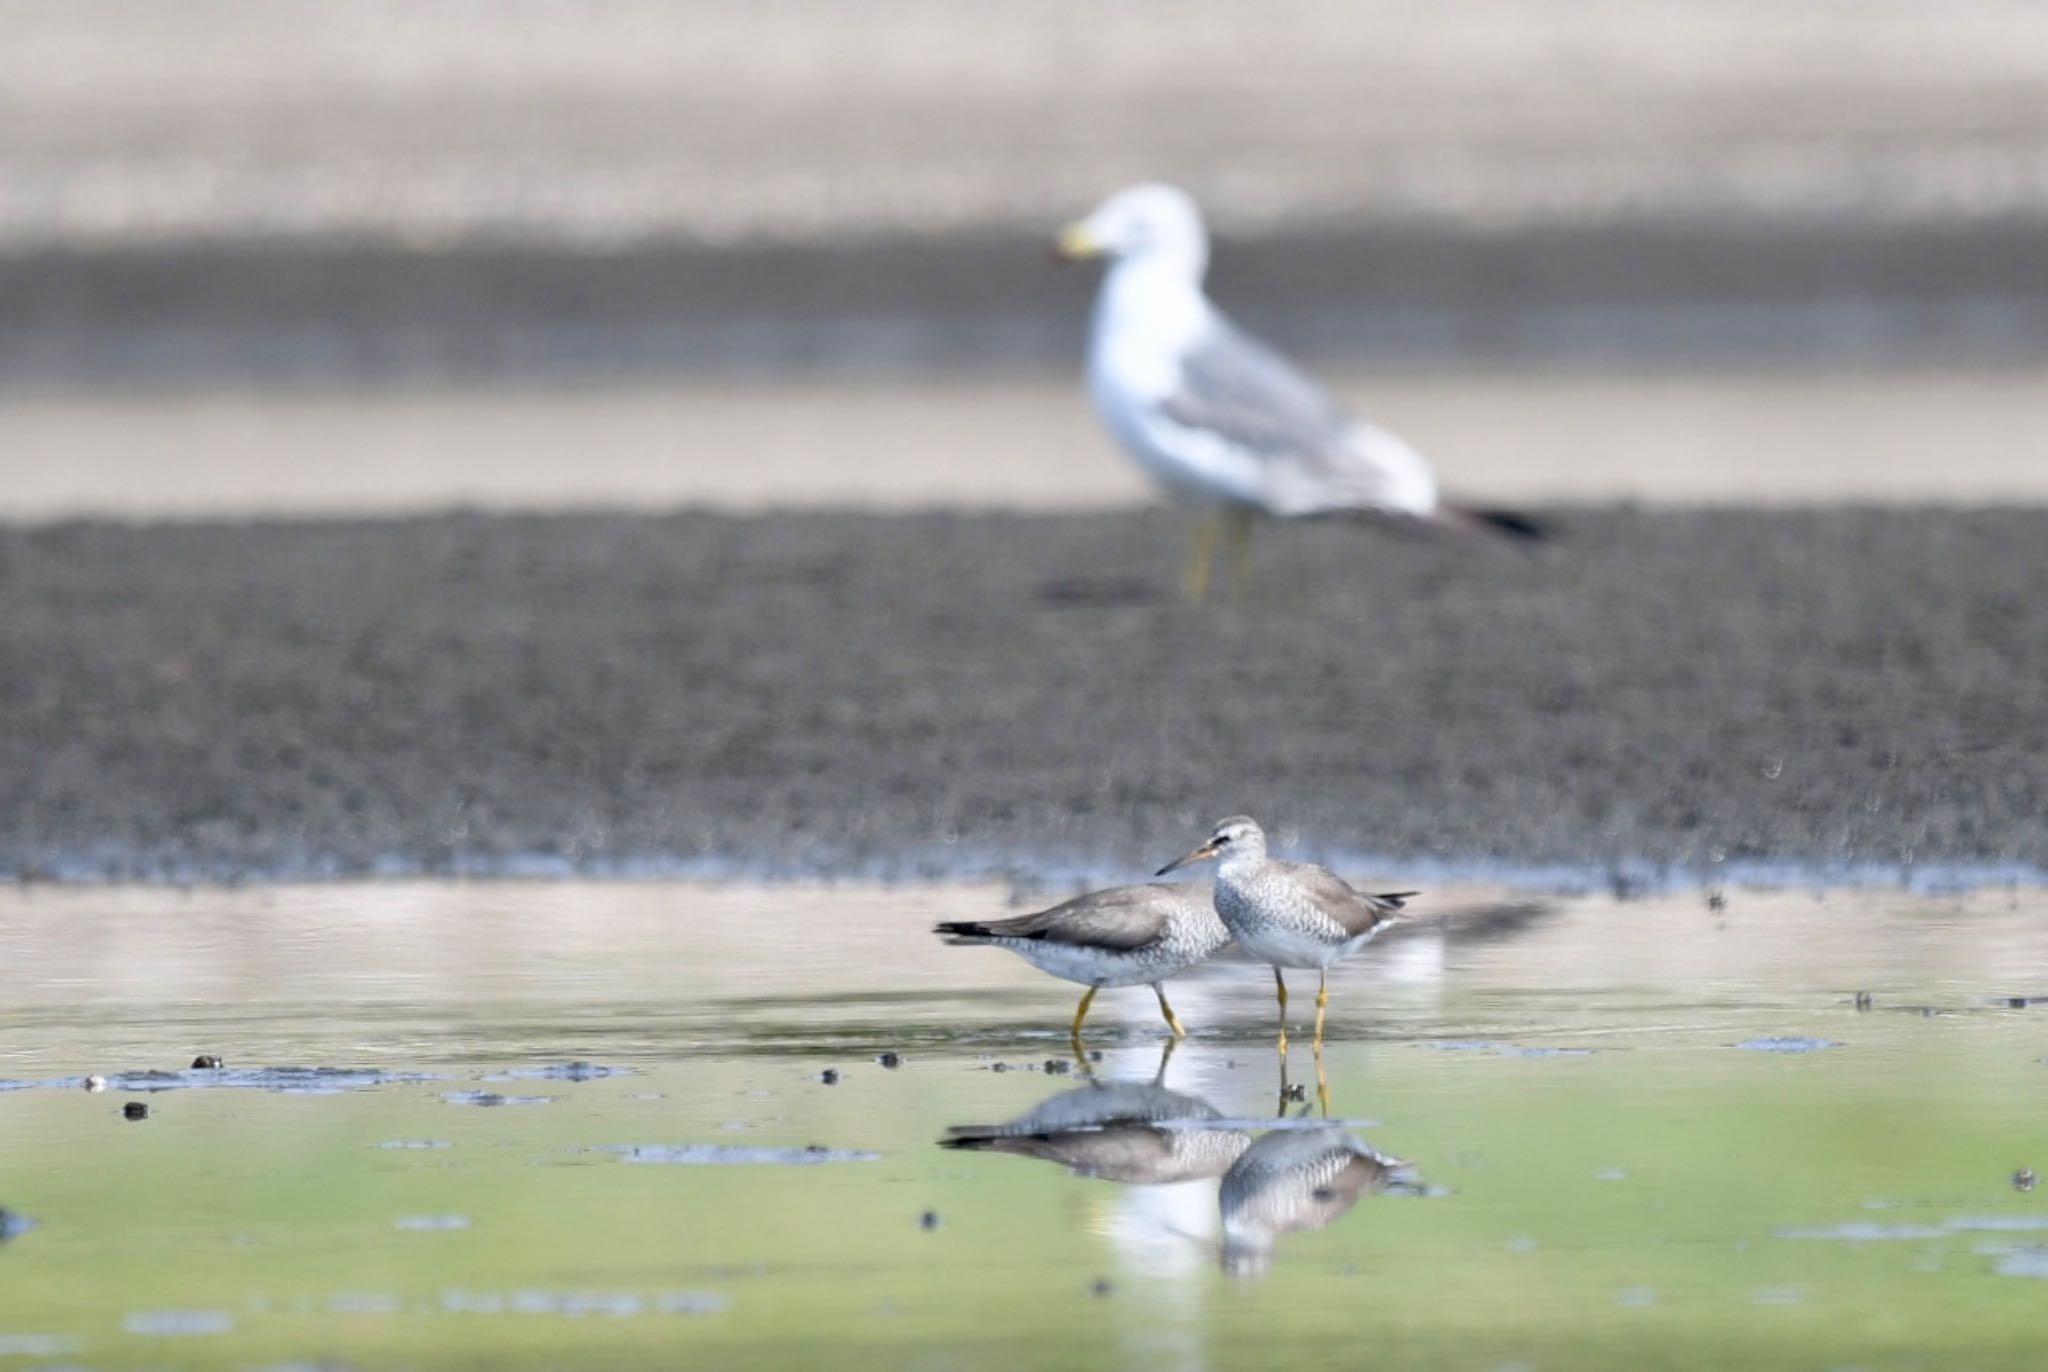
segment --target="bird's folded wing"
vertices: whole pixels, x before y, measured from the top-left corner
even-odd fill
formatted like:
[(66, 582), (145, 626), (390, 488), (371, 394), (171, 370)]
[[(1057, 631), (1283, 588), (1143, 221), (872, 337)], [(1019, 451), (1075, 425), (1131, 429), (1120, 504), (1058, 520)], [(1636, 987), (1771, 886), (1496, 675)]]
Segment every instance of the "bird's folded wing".
[(1353, 936), (1361, 934), (1390, 919), (1400, 908), (1399, 903), (1357, 890), (1330, 871), (1314, 864), (1286, 863), (1287, 876), (1310, 896), (1321, 910)]
[(1368, 425), (1354, 424), (1332, 399), (1279, 354), (1220, 318), (1214, 328), (1182, 355), (1180, 384), (1159, 403), (1160, 414), (1172, 423), (1210, 434), (1260, 464), (1265, 507), (1277, 514), (1306, 514), (1356, 508), (1425, 513), (1434, 500), (1434, 478), (1425, 460), (1396, 436)]
[(1171, 903), (1185, 898), (1173, 887), (1138, 886), (1118, 888), (1085, 894), (1051, 909), (1007, 920), (986, 922), (990, 934), (1130, 952), (1154, 943), (1165, 933)]

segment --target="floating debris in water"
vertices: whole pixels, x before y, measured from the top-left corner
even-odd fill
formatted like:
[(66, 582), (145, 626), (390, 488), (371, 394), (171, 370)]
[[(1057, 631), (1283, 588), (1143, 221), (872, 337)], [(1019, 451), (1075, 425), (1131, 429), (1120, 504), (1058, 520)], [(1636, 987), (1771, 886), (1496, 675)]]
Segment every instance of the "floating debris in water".
[(936, 1230), (940, 1225), (941, 1221), (939, 1213), (933, 1209), (926, 1209), (921, 1214), (919, 1218), (920, 1227), (927, 1231)]
[(756, 1147), (698, 1144), (601, 1145), (596, 1151), (614, 1153), (627, 1162), (687, 1165), (807, 1165), (880, 1160), (881, 1153), (864, 1150), (835, 1149), (815, 1144), (797, 1148)]
[(2014, 1252), (2000, 1259), (1994, 1268), (1996, 1275), (2035, 1278), (2048, 1278), (2048, 1250), (2035, 1248)]
[(2003, 1002), (2006, 1007), (2012, 1009), (2025, 1009), (2047, 998), (2022, 995), (2012, 995), (2003, 998)]
[(123, 1118), (130, 1121), (140, 1121), (148, 1118), (150, 1114), (150, 1107), (145, 1103), (137, 1101), (132, 1101), (124, 1104), (122, 1110)]
[(225, 1311), (201, 1309), (141, 1311), (128, 1314), (123, 1321), (123, 1329), (132, 1334), (159, 1336), (186, 1336), (220, 1334), (234, 1329), (234, 1318)]
[(2011, 1184), (2014, 1189), (2023, 1192), (2032, 1192), (2038, 1184), (2038, 1177), (2033, 1168), (2023, 1167), (2014, 1172), (2011, 1177)]
[(875, 1061), (886, 1069), (894, 1069), (899, 1068), (903, 1060), (899, 1053), (892, 1051), (884, 1051), (876, 1056)]
[(448, 1103), (458, 1105), (470, 1105), (490, 1108), (512, 1106), (534, 1105), (550, 1103), (555, 1099), (549, 1096), (511, 1095), (488, 1091), (475, 1091), (443, 1092), (443, 1099)]
[(382, 1292), (340, 1292), (329, 1298), (326, 1307), (329, 1313), (347, 1315), (390, 1315), (399, 1313), (401, 1306), (400, 1298), (394, 1293)]
[(1739, 1050), (1776, 1053), (1805, 1053), (1840, 1047), (1838, 1042), (1821, 1038), (1790, 1036), (1753, 1038), (1730, 1045)]
[(81, 1346), (81, 1340), (73, 1336), (36, 1333), (0, 1333), (0, 1357), (44, 1358), (65, 1356), (77, 1352)]
[(220, 1056), (212, 1054), (201, 1054), (196, 1057), (191, 1064), (191, 1070), (212, 1071), (218, 1071), (223, 1069), (225, 1064)]
[(1072, 1063), (1065, 1059), (1052, 1058), (1045, 1061), (1042, 1068), (1043, 1072), (1050, 1075), (1070, 1075)]
[(470, 1229), (472, 1222), (469, 1216), (456, 1214), (424, 1214), (418, 1215), (401, 1216), (394, 1221), (394, 1228), (409, 1231), (453, 1231)]
[(0, 1243), (10, 1240), (36, 1227), (36, 1222), (20, 1212), (0, 1207)]
[(387, 1150), (444, 1150), (452, 1147), (451, 1142), (440, 1140), (416, 1139), (402, 1139), (379, 1142), (376, 1147)]
[(628, 1074), (633, 1069), (602, 1065), (586, 1061), (511, 1068), (483, 1076), (480, 1080), (491, 1082), (527, 1079), (561, 1080), (575, 1082), (584, 1082)]
[(1716, 889), (1709, 892), (1707, 898), (1707, 908), (1713, 912), (1720, 912), (1725, 910), (1727, 903), (1727, 897), (1722, 890)]
[(1869, 1011), (1875, 1003), (1873, 994), (1866, 990), (1856, 992), (1853, 1001), (1855, 1009), (1859, 1011)]
[(396, 1084), (412, 1084), (446, 1079), (442, 1074), (354, 1068), (277, 1066), (240, 1069), (197, 1067), (183, 1071), (146, 1070), (40, 1080), (0, 1080), (0, 1092), (39, 1088), (82, 1088), (90, 1092), (113, 1090), (135, 1093), (155, 1093), (183, 1089), (251, 1089), (290, 1093), (326, 1094)]
[(441, 1309), (451, 1313), (508, 1314), (533, 1314), (581, 1317), (596, 1315), (619, 1318), (636, 1316), (649, 1312), (693, 1315), (714, 1313), (730, 1306), (728, 1298), (713, 1292), (671, 1291), (645, 1296), (631, 1292), (518, 1290), (510, 1292), (472, 1292), (457, 1289), (442, 1292)]
[(840, 1079), (840, 1074), (838, 1070), (833, 1068), (828, 1068), (821, 1071), (818, 1076), (818, 1080), (825, 1085), (836, 1085)]
[(1577, 1057), (1592, 1055), (1595, 1050), (1586, 1047), (1541, 1045), (1535, 1046), (1520, 1045), (1509, 1042), (1485, 1040), (1441, 1040), (1419, 1042), (1414, 1046), (1440, 1051), (1477, 1053), (1499, 1056), (1526, 1058)]

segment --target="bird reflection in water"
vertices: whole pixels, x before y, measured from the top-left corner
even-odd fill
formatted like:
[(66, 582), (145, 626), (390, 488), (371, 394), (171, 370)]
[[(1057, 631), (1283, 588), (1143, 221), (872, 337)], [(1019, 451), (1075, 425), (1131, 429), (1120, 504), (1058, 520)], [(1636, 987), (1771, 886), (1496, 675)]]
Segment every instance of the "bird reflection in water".
[[(1351, 1210), (1362, 1197), (1384, 1191), (1417, 1195), (1421, 1191), (1408, 1164), (1377, 1152), (1340, 1125), (1284, 1115), (1269, 1121), (1228, 1118), (1208, 1101), (1163, 1085), (1170, 1045), (1151, 1081), (1095, 1080), (1051, 1096), (1005, 1124), (951, 1126), (940, 1146), (953, 1150), (1003, 1153), (1053, 1162), (1080, 1176), (1131, 1186), (1161, 1186), (1215, 1179), (1221, 1224), (1220, 1267), (1239, 1278), (1258, 1278), (1270, 1270), (1277, 1241), (1285, 1234), (1322, 1229)], [(1206, 1245), (1212, 1241), (1189, 1233), (1187, 1240)]]

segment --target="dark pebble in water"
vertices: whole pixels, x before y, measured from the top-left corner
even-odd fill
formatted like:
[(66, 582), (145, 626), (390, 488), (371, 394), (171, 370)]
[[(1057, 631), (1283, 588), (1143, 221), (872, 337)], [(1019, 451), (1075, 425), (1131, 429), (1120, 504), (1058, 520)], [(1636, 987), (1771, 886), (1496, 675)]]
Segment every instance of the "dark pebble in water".
[(1306, 1101), (1306, 1087), (1304, 1083), (1295, 1083), (1287, 1085), (1283, 1093), (1283, 1098), (1288, 1101), (1301, 1102)]
[(1707, 900), (1707, 904), (1710, 911), (1719, 912), (1725, 910), (1727, 902), (1726, 895), (1722, 892), (1717, 890), (1709, 893)]
[(928, 1231), (937, 1229), (940, 1224), (940, 1216), (936, 1210), (928, 1209), (921, 1213), (919, 1221), (921, 1229)]
[(2005, 1001), (2006, 1007), (2014, 1009), (2026, 1009), (2033, 1003), (2033, 998), (2025, 996), (2008, 996)]
[(997, 1073), (1002, 1073), (1010, 1070), (1008, 1064), (999, 1061), (991, 1065), (990, 1070)]
[(1066, 1059), (1047, 1059), (1043, 1066), (1043, 1071), (1048, 1074), (1055, 1075), (1061, 1075), (1068, 1074), (1071, 1069), (1071, 1065)]
[(1098, 1277), (1090, 1284), (1089, 1293), (1096, 1298), (1105, 1298), (1111, 1296), (1115, 1290), (1114, 1283), (1107, 1278)]
[(450, 1104), (492, 1108), (550, 1103), (553, 1098), (545, 1096), (511, 1095), (486, 1091), (463, 1091), (443, 1094), (443, 1099)]
[(875, 1062), (887, 1069), (895, 1069), (901, 1065), (902, 1059), (899, 1054), (893, 1051), (885, 1051), (877, 1056)]
[(1090, 1050), (1088, 1055), (1090, 1060), (1098, 1063), (1104, 1061), (1104, 1053), (1102, 1049)]
[(221, 1057), (211, 1054), (201, 1054), (195, 1058), (191, 1064), (191, 1070), (208, 1070), (215, 1071), (223, 1069), (224, 1063)]
[(1874, 997), (1870, 991), (1857, 991), (1854, 998), (1854, 1006), (1859, 1011), (1868, 1011), (1874, 1006)]
[(841, 1076), (837, 1069), (828, 1068), (821, 1071), (818, 1078), (821, 1083), (829, 1086), (837, 1084)]
[(122, 1110), (123, 1118), (133, 1121), (147, 1119), (150, 1113), (150, 1107), (145, 1103), (137, 1101), (132, 1101), (124, 1104)]
[(2011, 1184), (2015, 1189), (2024, 1192), (2031, 1192), (2038, 1185), (2038, 1177), (2033, 1168), (2023, 1167), (2012, 1173)]

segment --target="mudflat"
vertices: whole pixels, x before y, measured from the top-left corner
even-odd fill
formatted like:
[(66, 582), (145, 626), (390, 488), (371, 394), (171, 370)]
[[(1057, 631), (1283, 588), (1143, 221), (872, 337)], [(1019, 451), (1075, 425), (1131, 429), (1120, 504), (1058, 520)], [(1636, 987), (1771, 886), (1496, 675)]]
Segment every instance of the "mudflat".
[(0, 869), (72, 876), (279, 876), (404, 871), (1135, 875), (1226, 812), (1256, 813), (1299, 852), (1386, 863), (1416, 875), (1554, 870), (1711, 881), (1742, 872), (2027, 872), (2048, 864), (2048, 603), (2048, 511), (2016, 509), (1655, 510), (1550, 507), (1556, 539), (1532, 552), (1397, 537), (1339, 522), (1262, 529), (1243, 593), (1194, 610), (1174, 590), (1187, 522), (1175, 512), (460, 515), (372, 521), (49, 525), (0, 531)]

